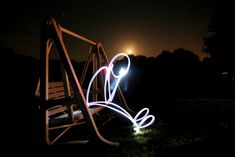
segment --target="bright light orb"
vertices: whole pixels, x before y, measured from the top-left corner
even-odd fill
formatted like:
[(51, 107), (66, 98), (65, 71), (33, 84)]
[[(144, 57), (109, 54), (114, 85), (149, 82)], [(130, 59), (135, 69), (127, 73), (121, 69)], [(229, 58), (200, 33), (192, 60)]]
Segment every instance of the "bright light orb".
[(119, 75), (124, 76), (126, 75), (128, 71), (123, 68), (121, 68), (119, 72)]

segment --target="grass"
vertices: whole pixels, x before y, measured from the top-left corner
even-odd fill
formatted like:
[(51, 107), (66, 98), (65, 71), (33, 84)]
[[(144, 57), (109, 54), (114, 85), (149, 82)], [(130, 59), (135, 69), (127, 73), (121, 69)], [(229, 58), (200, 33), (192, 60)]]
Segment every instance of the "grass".
[(188, 99), (186, 100), (162, 101), (153, 108), (155, 112), (156, 120), (154, 124), (149, 127), (142, 130), (138, 133), (133, 132), (133, 129), (128, 122), (118, 117), (115, 118), (102, 127), (100, 131), (105, 138), (120, 142), (120, 147), (109, 146), (101, 144), (83, 146), (79, 145), (67, 146), (67, 148), (59, 146), (53, 146), (46, 149), (53, 153), (57, 152), (74, 153), (78, 152), (87, 154), (84, 156), (120, 157), (118, 156), (127, 157), (131, 157), (174, 156), (178, 155), (183, 156), (220, 155), (226, 156), (230, 153), (234, 153), (233, 151), (235, 135), (234, 136), (235, 128), (235, 100), (207, 99)]

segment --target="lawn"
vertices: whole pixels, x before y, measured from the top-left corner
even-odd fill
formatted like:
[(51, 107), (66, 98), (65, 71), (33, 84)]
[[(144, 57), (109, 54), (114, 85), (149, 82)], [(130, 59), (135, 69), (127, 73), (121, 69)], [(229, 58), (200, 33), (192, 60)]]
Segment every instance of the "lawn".
[(235, 138), (234, 132), (235, 132), (235, 100), (213, 99), (183, 99), (181, 100), (162, 100), (150, 105), (156, 117), (154, 124), (138, 133), (134, 133), (129, 122), (118, 116), (114, 118), (105, 125), (100, 130), (104, 137), (110, 140), (120, 142), (120, 146), (118, 147), (101, 144), (75, 145), (66, 145), (46, 146), (40, 149), (42, 153), (51, 153), (55, 155), (67, 154), (68, 155), (73, 154), (79, 156), (91, 156), (114, 157), (131, 157), (174, 156), (178, 155), (183, 156), (219, 155), (226, 156), (234, 154), (233, 150), (235, 146), (234, 142)]

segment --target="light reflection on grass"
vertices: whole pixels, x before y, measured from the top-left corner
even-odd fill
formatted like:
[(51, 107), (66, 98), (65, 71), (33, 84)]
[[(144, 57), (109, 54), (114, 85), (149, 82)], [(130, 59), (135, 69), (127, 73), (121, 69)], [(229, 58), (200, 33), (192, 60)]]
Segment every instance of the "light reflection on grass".
[(155, 133), (156, 135), (156, 130), (155, 130), (151, 128), (145, 128), (147, 129), (142, 129), (137, 132), (134, 132), (132, 137), (134, 140), (135, 141), (142, 144), (146, 143), (152, 138)]

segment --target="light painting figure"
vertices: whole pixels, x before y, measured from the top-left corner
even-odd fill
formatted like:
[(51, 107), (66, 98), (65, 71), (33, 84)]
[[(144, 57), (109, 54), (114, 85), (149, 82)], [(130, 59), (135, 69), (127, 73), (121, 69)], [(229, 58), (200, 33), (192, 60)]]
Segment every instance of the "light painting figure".
[[(155, 118), (153, 115), (149, 115), (149, 110), (148, 108), (144, 108), (139, 111), (134, 117), (134, 118), (123, 108), (117, 104), (116, 104), (112, 102), (116, 92), (118, 86), (122, 78), (127, 74), (130, 67), (130, 60), (128, 56), (124, 53), (120, 53), (113, 57), (108, 66), (103, 66), (96, 71), (96, 72), (91, 79), (88, 88), (86, 96), (86, 99), (88, 107), (95, 106), (102, 106), (110, 109), (122, 115), (127, 118), (132, 122), (134, 126), (134, 130), (137, 132), (142, 128), (148, 127), (150, 125), (154, 122)], [(91, 102), (89, 101), (90, 89), (92, 84), (94, 80), (100, 72), (105, 71), (106, 72), (104, 86), (104, 100), (102, 101), (97, 101)], [(123, 68), (120, 69), (118, 74), (115, 74), (113, 69), (114, 65), (114, 61), (121, 56), (126, 57), (128, 62), (126, 68), (121, 67)], [(111, 89), (110, 83), (114, 83), (114, 87)], [(114, 80), (109, 79), (113, 76)]]

